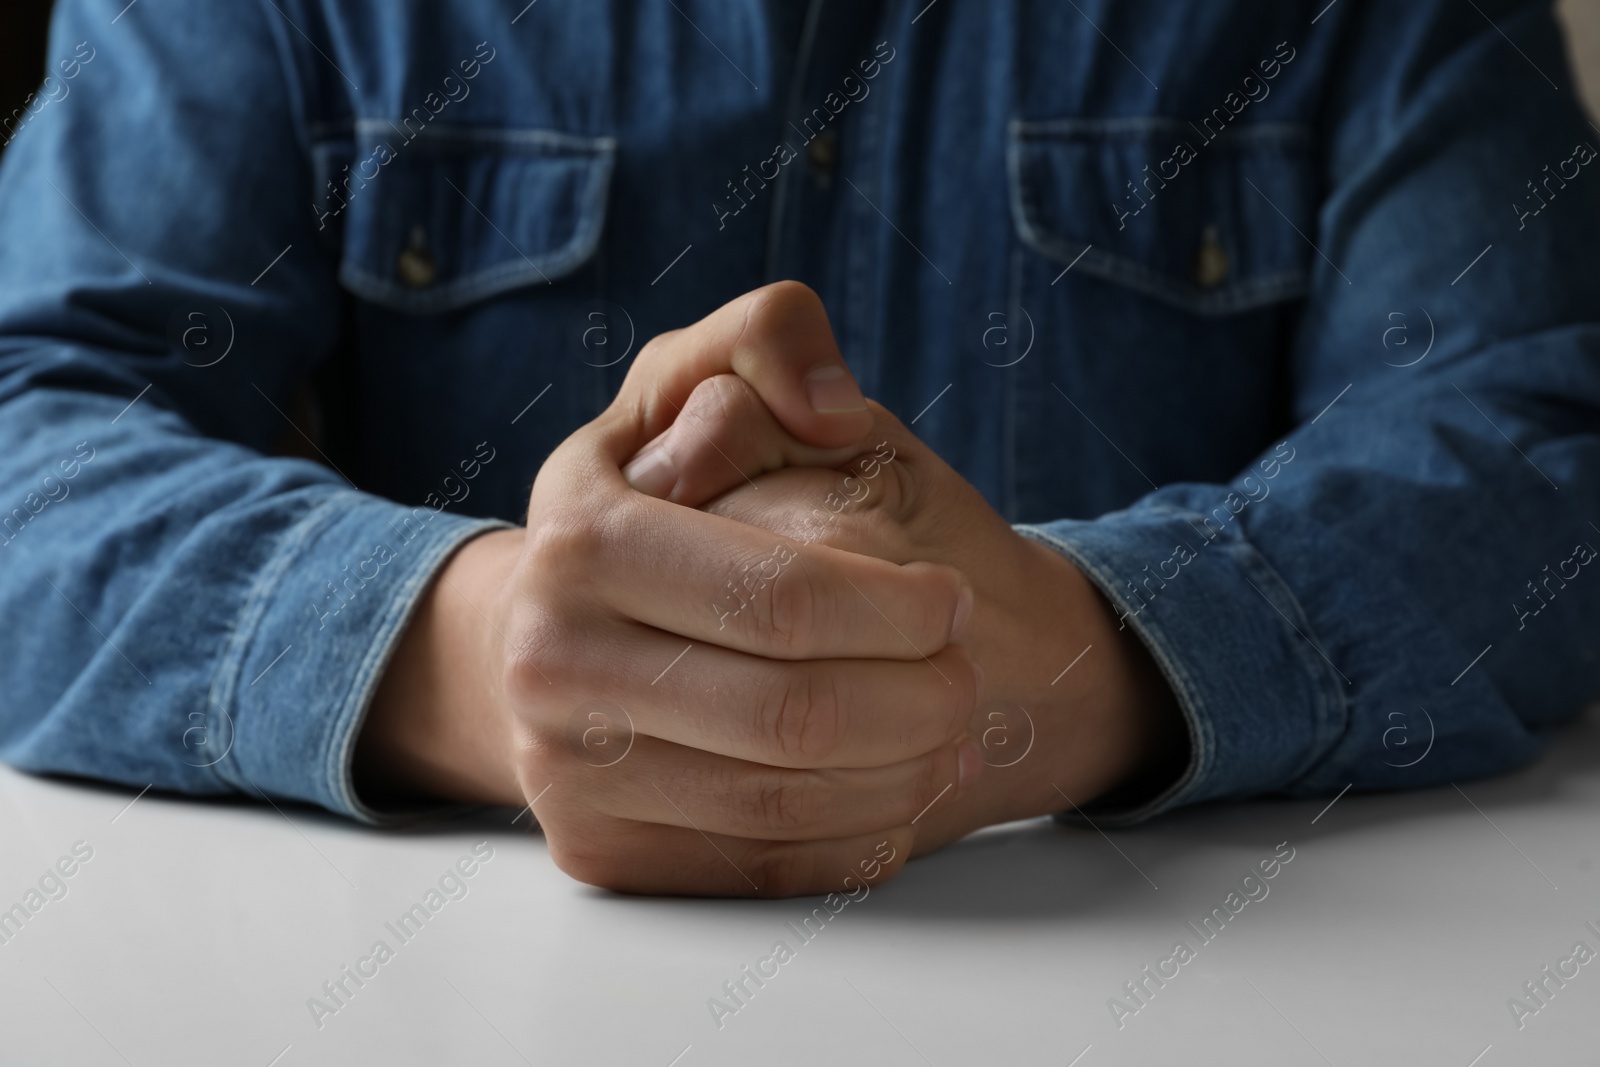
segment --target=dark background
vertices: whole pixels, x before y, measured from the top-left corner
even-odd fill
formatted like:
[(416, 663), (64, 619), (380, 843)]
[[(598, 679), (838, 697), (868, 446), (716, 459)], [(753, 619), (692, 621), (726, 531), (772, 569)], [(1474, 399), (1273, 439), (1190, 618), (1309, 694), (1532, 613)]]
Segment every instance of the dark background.
[[(44, 51), (48, 21), (53, 0), (0, 0), (0, 116), (9, 116), (42, 81), (44, 74)], [(0, 141), (6, 135), (0, 132)]]

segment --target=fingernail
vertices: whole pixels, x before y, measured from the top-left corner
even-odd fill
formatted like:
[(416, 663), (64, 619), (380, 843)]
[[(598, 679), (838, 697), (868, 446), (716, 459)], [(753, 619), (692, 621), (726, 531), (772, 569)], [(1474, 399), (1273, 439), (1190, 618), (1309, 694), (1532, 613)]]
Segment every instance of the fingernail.
[(867, 410), (864, 397), (844, 368), (836, 364), (816, 369), (808, 374), (805, 379), (806, 387), (811, 405), (816, 412), (825, 414), (857, 412)]
[(636, 490), (652, 497), (665, 497), (671, 492), (678, 478), (676, 467), (666, 449), (658, 447), (634, 459), (623, 471), (625, 479)]
[(974, 600), (974, 594), (971, 586), (964, 583), (958, 596), (958, 602), (954, 613), (949, 640), (953, 642), (959, 640), (969, 619), (972, 612)]
[(958, 749), (958, 792), (963, 792), (978, 779), (984, 766), (980, 750), (974, 741), (969, 739), (962, 742)]
[(975, 683), (975, 689), (981, 702), (983, 692), (983, 684), (984, 674), (980, 665), (974, 661), (971, 665)]

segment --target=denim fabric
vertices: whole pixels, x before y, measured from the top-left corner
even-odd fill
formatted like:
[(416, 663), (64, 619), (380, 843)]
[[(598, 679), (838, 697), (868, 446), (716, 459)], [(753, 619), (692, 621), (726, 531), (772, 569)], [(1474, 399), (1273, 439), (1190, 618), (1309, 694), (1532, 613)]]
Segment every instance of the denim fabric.
[[(1012, 521), (1079, 564), (1151, 649), (1179, 697), (1193, 737), (1193, 761), (1178, 783), (1120, 819), (1214, 798), (1427, 785), (1513, 767), (1600, 688), (1600, 569), (1586, 566), (1600, 540), (1600, 174), (1547, 5), (1516, 0), (1346, 0), (1332, 5), (1261, 0), (926, 0), (396, 4), (383, 0), (62, 0), (51, 41), (52, 100), (18, 128), (0, 174), (0, 754), (16, 766), (184, 791), (292, 797), (372, 820), (348, 781), (351, 744), (386, 660), (430, 575), (463, 539), (522, 516), (532, 475), (557, 442), (604, 408), (641, 343), (771, 279), (799, 278), (820, 292), (852, 370)], [(316, 452), (290, 419), (321, 410)]]

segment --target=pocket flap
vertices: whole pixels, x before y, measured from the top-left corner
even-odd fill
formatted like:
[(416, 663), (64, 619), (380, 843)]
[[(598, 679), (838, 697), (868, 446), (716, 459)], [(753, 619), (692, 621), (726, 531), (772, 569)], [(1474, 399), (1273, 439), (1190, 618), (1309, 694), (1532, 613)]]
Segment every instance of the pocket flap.
[(445, 312), (515, 288), (552, 281), (577, 269), (595, 253), (603, 230), (616, 142), (611, 138), (582, 138), (551, 131), (429, 126), (407, 141), (405, 132), (384, 121), (357, 122), (354, 141), (325, 142), (313, 149), (323, 203), (342, 228), (341, 283), (357, 296), (395, 310), (416, 314)]
[(1315, 211), (1307, 129), (1299, 124), (1277, 123), (1234, 126), (1212, 136), (1190, 123), (1164, 118), (1064, 119), (1040, 122), (1013, 121), (1009, 127), (1008, 158), (1011, 210), (1019, 238), (1032, 249), (1081, 271), (1115, 282), (1203, 315), (1229, 314), (1303, 295), (1307, 289)]

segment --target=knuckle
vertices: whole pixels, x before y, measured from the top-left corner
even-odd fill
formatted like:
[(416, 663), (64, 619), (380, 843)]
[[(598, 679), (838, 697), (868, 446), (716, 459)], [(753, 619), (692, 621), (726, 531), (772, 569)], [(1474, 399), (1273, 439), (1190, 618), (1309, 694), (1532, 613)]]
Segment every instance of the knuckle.
[(800, 831), (815, 823), (817, 806), (815, 782), (807, 772), (763, 772), (752, 784), (747, 799), (747, 813), (752, 826), (771, 834), (790, 834)]
[(782, 672), (773, 684), (769, 685), (760, 704), (759, 732), (780, 758), (802, 765), (826, 761), (837, 749), (842, 732), (842, 704), (838, 684), (831, 676), (809, 667)]
[(753, 293), (747, 311), (744, 327), (746, 339), (754, 331), (772, 330), (781, 333), (798, 319), (817, 318), (826, 319), (826, 311), (821, 299), (815, 291), (803, 283), (792, 280), (783, 280), (763, 287)]
[(634, 364), (650, 367), (669, 358), (673, 340), (684, 332), (680, 329), (665, 331), (650, 338), (641, 348)]
[(881, 486), (875, 509), (890, 516), (898, 523), (906, 522), (918, 513), (920, 504), (920, 494), (918, 482), (907, 458), (901, 457), (880, 467), (875, 483)]
[(790, 574), (790, 581), (772, 580), (760, 590), (760, 609), (755, 616), (755, 622), (765, 624), (769, 639), (777, 651), (795, 659), (807, 658), (817, 650), (816, 635), (821, 631), (822, 595), (808, 576)]
[(718, 374), (704, 381), (696, 390), (696, 394), (703, 394), (707, 414), (723, 427), (737, 426), (748, 416), (755, 412), (758, 401), (751, 387), (735, 374)]
[(690, 451), (701, 451), (703, 446), (713, 448), (725, 456), (745, 457), (760, 441), (759, 429), (766, 420), (766, 410), (758, 395), (750, 385), (734, 374), (720, 374), (702, 381), (684, 404), (679, 420), (692, 429), (674, 436)]
[(586, 600), (600, 577), (614, 570), (618, 564), (629, 560), (640, 529), (649, 527), (645, 502), (632, 493), (602, 498), (591, 496), (552, 506), (535, 522), (530, 518), (525, 550), (525, 565), (520, 569), (530, 585), (551, 600), (559, 590), (570, 600)]
[(524, 613), (508, 638), (501, 679), (506, 691), (518, 704), (525, 705), (536, 698), (547, 697), (552, 686), (569, 681), (572, 646), (571, 625), (562, 621), (555, 612), (534, 609)]
[(945, 648), (955, 620), (955, 611), (960, 598), (963, 580), (960, 572), (949, 566), (914, 560), (901, 566), (902, 576), (910, 582), (908, 590), (914, 594), (913, 603), (917, 605), (915, 617), (903, 624), (909, 632), (918, 634), (918, 643), (927, 642), (934, 648)]
[(809, 624), (799, 621), (810, 616), (809, 590), (791, 588), (800, 580), (793, 577), (787, 582), (781, 581), (786, 573), (786, 564), (793, 559), (793, 552), (784, 558), (785, 547), (779, 544), (771, 554), (729, 568), (732, 575), (723, 585), (724, 592), (719, 604), (730, 608), (726, 614), (737, 619), (744, 637), (781, 656), (802, 659), (805, 643), (798, 635), (809, 631)]
[(519, 781), (527, 793), (529, 784), (540, 783), (540, 790), (554, 778), (565, 765), (567, 755), (558, 732), (546, 727), (530, 725), (519, 728), (514, 741), (517, 747), (516, 756)]
[(536, 577), (560, 581), (570, 578), (580, 580), (591, 572), (604, 550), (604, 527), (591, 520), (581, 509), (555, 508), (546, 514), (545, 519), (527, 532), (527, 553), (531, 563), (530, 572)]
[(916, 551), (904, 523), (897, 519), (885, 508), (872, 506), (870, 497), (861, 510), (853, 514), (842, 515), (837, 526), (842, 544), (849, 546), (868, 544), (874, 546), (873, 554), (893, 562), (898, 562), (914, 558)]

